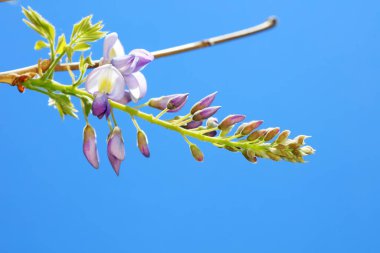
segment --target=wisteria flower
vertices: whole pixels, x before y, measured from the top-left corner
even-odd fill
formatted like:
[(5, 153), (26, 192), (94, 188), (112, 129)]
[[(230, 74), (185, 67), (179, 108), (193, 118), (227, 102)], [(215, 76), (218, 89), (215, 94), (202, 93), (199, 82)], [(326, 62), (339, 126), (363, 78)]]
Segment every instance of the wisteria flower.
[(87, 91), (94, 95), (94, 100), (92, 106), (92, 113), (100, 119), (106, 114), (107, 119), (111, 111), (111, 107), (108, 100), (109, 99), (119, 102), (125, 100), (125, 82), (123, 77), (119, 71), (114, 67), (110, 64), (106, 64), (99, 67), (93, 70), (89, 75), (86, 82), (85, 87)]
[(144, 76), (140, 71), (149, 63), (154, 60), (154, 56), (146, 50), (142, 49), (135, 49), (130, 52), (126, 55), (122, 45), (118, 37), (118, 33), (109, 33), (105, 38), (104, 43), (103, 54), (103, 58), (100, 64), (111, 64), (118, 69), (125, 79), (125, 83), (129, 92), (124, 93), (125, 99), (123, 100), (127, 102), (132, 101), (136, 102), (140, 99), (145, 96), (147, 89), (147, 84), (146, 80)]

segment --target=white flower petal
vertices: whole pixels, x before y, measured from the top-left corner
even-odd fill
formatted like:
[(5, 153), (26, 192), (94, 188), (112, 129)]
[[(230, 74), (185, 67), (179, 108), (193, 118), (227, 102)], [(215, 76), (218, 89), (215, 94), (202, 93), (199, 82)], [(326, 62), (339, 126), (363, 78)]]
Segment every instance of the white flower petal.
[(120, 72), (114, 67), (110, 64), (106, 64), (99, 67), (93, 70), (89, 75), (86, 82), (85, 87), (87, 91), (93, 94), (97, 92), (108, 94), (109, 98), (115, 100), (119, 100), (124, 96), (125, 84), (124, 79)]
[(128, 87), (133, 102), (137, 103), (136, 102), (143, 97), (144, 97), (147, 91), (147, 84), (146, 80), (144, 76), (141, 72), (137, 72), (132, 74), (125, 76), (124, 77), (127, 88)]

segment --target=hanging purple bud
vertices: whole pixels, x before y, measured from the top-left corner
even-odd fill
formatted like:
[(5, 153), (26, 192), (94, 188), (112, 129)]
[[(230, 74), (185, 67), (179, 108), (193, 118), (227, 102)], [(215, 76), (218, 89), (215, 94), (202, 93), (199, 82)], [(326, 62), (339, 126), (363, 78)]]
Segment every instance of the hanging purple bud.
[(110, 134), (109, 134), (107, 142), (107, 154), (110, 162), (117, 176), (119, 173), (121, 163), (125, 158), (125, 152), (124, 141), (121, 132), (121, 130), (117, 125)]
[(186, 129), (193, 129), (201, 126), (202, 125), (202, 121), (192, 121), (183, 126), (182, 127)]
[(216, 132), (215, 130), (210, 132), (204, 133), (205, 136), (214, 137), (217, 135), (217, 130)]
[(83, 152), (85, 156), (88, 161), (94, 168), (98, 169), (99, 167), (99, 162), (97, 146), (96, 133), (94, 129), (88, 124), (87, 123), (83, 130)]
[(249, 150), (244, 150), (242, 153), (245, 158), (250, 162), (255, 163), (257, 163), (257, 158), (253, 150), (247, 149)]
[(195, 114), (194, 114), (192, 119), (195, 121), (201, 121), (206, 119), (214, 115), (221, 107), (222, 106), (211, 106), (213, 107), (208, 107), (196, 112)]
[(244, 136), (249, 134), (260, 126), (263, 122), (262, 120), (257, 120), (259, 121), (252, 121), (248, 123), (243, 127), (240, 134)]
[[(157, 98), (153, 98), (148, 101), (148, 105), (151, 107), (161, 110), (162, 110), (166, 109), (169, 101), (174, 98), (185, 94), (173, 94), (171, 95), (164, 96)], [(178, 108), (174, 110), (170, 110), (167, 112), (175, 112), (182, 108)]]
[(221, 123), (219, 124), (218, 128), (221, 130), (226, 130), (231, 127), (237, 123), (238, 123), (244, 120), (246, 116), (245, 115), (241, 115), (237, 114), (235, 115), (230, 115), (223, 119)]
[(202, 162), (204, 160), (204, 156), (202, 152), (195, 144), (191, 144), (190, 147), (191, 152), (193, 156), (197, 161)]
[(146, 158), (150, 157), (150, 153), (148, 145), (148, 140), (146, 135), (142, 130), (138, 130), (137, 135), (137, 144), (140, 151)]
[(275, 142), (276, 143), (281, 144), (285, 142), (288, 138), (290, 134), (290, 131), (289, 130), (285, 130), (279, 134)]
[(264, 141), (268, 141), (272, 140), (279, 132), (280, 130), (281, 129), (277, 127), (275, 128), (268, 128), (267, 131), (266, 135), (264, 137)]
[(213, 117), (211, 117), (207, 119), (206, 124), (207, 128), (214, 128), (218, 127), (218, 122), (217, 118)]
[(218, 92), (215, 92), (205, 97), (199, 101), (191, 108), (190, 113), (193, 114), (205, 108), (210, 106), (214, 100), (217, 93)]
[(250, 134), (247, 138), (248, 141), (253, 141), (258, 139), (264, 136), (267, 132), (267, 130), (265, 129), (261, 129), (256, 131), (255, 131)]
[(169, 100), (166, 107), (169, 111), (177, 111), (181, 109), (185, 104), (188, 98), (188, 93), (184, 94), (181, 94)]
[(100, 119), (104, 117), (102, 116), (106, 115), (107, 119), (111, 111), (111, 107), (108, 100), (108, 96), (104, 93), (95, 93), (94, 95), (94, 99), (92, 105), (92, 111), (93, 115), (98, 117)]

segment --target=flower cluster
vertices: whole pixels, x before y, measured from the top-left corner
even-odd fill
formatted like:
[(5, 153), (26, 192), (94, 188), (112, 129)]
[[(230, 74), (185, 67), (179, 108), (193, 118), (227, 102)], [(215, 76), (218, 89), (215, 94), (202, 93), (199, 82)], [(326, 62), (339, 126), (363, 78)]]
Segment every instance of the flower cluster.
[[(70, 97), (78, 97), (81, 101), (86, 124), (83, 130), (83, 152), (89, 163), (95, 168), (99, 168), (99, 158), (96, 133), (94, 128), (90, 124), (88, 118), (90, 112), (99, 119), (106, 118), (110, 130), (107, 140), (107, 156), (116, 174), (119, 175), (121, 164), (125, 159), (125, 149), (123, 136), (112, 110), (117, 109), (129, 114), (136, 129), (137, 146), (144, 157), (150, 157), (147, 134), (138, 125), (136, 118), (142, 119), (152, 124), (158, 125), (181, 134), (186, 142), (193, 157), (200, 162), (204, 160), (204, 155), (198, 146), (189, 140), (191, 138), (210, 143), (215, 146), (232, 152), (241, 153), (249, 162), (256, 163), (258, 158), (267, 158), (275, 161), (304, 162), (304, 156), (314, 154), (314, 148), (305, 145), (305, 139), (309, 136), (301, 135), (289, 139), (290, 131), (286, 130), (281, 132), (279, 128), (275, 127), (261, 129), (262, 120), (245, 121), (246, 116), (239, 114), (228, 115), (221, 120), (215, 117), (222, 106), (212, 106), (217, 94), (213, 93), (196, 102), (185, 115), (179, 115), (166, 119), (167, 114), (181, 112), (190, 97), (188, 93), (168, 95), (150, 99), (145, 103), (132, 107), (127, 104), (132, 101), (136, 103), (147, 94), (147, 81), (141, 72), (154, 58), (153, 54), (143, 49), (135, 49), (126, 54), (117, 34), (111, 33), (107, 35), (103, 30), (102, 21), (92, 24), (90, 16), (84, 18), (73, 26), (73, 30), (69, 42), (63, 33), (56, 39), (55, 27), (30, 7), (22, 10), (27, 19), (23, 21), (45, 39), (36, 42), (35, 49), (50, 48), (50, 59), (40, 62), (37, 66), (37, 73), (25, 73), (10, 82), (23, 92), (24, 88), (39, 92), (49, 97), (49, 104), (55, 107), (63, 118), (66, 114), (77, 118), (77, 111)], [(67, 69), (72, 79), (72, 85), (63, 85), (53, 79), (56, 69), (65, 55), (70, 64), (75, 52), (82, 52), (91, 48), (90, 44), (104, 37), (103, 57), (97, 64), (93, 63), (90, 56), (86, 57), (82, 54), (78, 63), (79, 75), (78, 79), (67, 64)], [(148, 114), (142, 111), (142, 107), (151, 107), (159, 110), (157, 115)], [(86, 77), (87, 68), (96, 68), (89, 73)], [(84, 90), (80, 87), (84, 82)], [(48, 62), (47, 67), (42, 62)]]
[(123, 46), (118, 38), (117, 33), (111, 33), (105, 37), (104, 43), (103, 56), (101, 62), (101, 66), (93, 70), (88, 76), (85, 86), (87, 91), (94, 95), (94, 101), (92, 107), (92, 113), (100, 119), (105, 115), (108, 119), (111, 109), (108, 99), (124, 104), (128, 104), (131, 100), (135, 102), (145, 96), (147, 89), (147, 83), (145, 77), (140, 71), (148, 64), (153, 61), (154, 57), (151, 53), (143, 49), (134, 49), (126, 55)]

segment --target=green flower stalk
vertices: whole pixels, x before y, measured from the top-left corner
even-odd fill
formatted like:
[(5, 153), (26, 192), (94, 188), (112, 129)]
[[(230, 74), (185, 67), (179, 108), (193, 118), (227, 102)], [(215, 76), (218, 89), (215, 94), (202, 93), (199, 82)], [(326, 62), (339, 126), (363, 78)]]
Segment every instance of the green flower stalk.
[[(37, 42), (34, 49), (50, 48), (50, 59), (42, 61), (35, 67), (18, 70), (11, 72), (0, 73), (0, 81), (17, 87), (21, 93), (26, 89), (36, 91), (49, 97), (49, 104), (57, 109), (62, 118), (66, 116), (78, 117), (77, 111), (70, 99), (75, 97), (81, 100), (83, 113), (87, 123), (84, 129), (84, 141), (83, 148), (85, 156), (93, 167), (98, 168), (99, 163), (95, 130), (90, 126), (87, 119), (91, 113), (108, 124), (110, 128), (110, 133), (107, 140), (107, 155), (115, 173), (119, 175), (122, 161), (125, 159), (124, 140), (113, 111), (118, 110), (124, 112), (129, 115), (137, 131), (137, 145), (142, 154), (146, 157), (150, 156), (147, 135), (138, 125), (137, 118), (178, 133), (183, 136), (190, 149), (192, 155), (198, 161), (204, 161), (204, 155), (197, 145), (191, 142), (189, 138), (208, 143), (231, 152), (240, 153), (250, 162), (256, 163), (259, 158), (266, 158), (275, 161), (304, 162), (304, 156), (313, 154), (315, 150), (310, 146), (305, 146), (305, 140), (308, 136), (300, 135), (293, 139), (289, 138), (290, 131), (286, 130), (281, 133), (279, 128), (257, 129), (263, 124), (262, 120), (243, 122), (246, 117), (240, 114), (232, 114), (226, 117), (219, 123), (217, 118), (211, 116), (218, 114), (221, 107), (212, 105), (217, 93), (213, 93), (196, 102), (189, 111), (168, 119), (166, 113), (176, 113), (182, 110), (189, 97), (188, 93), (163, 96), (158, 98), (150, 98), (148, 102), (131, 107), (129, 103), (137, 103), (146, 95), (147, 87), (147, 81), (141, 71), (156, 58), (204, 47), (249, 35), (271, 28), (275, 25), (275, 20), (271, 19), (261, 25), (233, 33), (212, 38), (204, 42), (188, 44), (183, 46), (151, 53), (143, 49), (135, 49), (126, 54), (122, 45), (116, 33), (107, 34), (102, 31), (103, 26), (101, 22), (92, 24), (92, 17), (88, 16), (74, 25), (69, 41), (65, 41), (67, 37), (63, 34), (56, 38), (55, 27), (30, 7), (22, 10), (26, 18), (24, 22), (42, 36), (43, 40)], [(104, 37), (104, 45), (103, 58), (98, 61), (92, 61), (89, 54), (86, 58), (83, 53), (91, 49), (91, 43), (98, 41)], [(63, 84), (54, 79), (54, 72), (66, 70), (72, 78), (72, 84)], [(143, 111), (145, 106), (153, 107), (161, 111), (156, 115), (150, 114)], [(78, 64), (71, 61), (77, 52), (81, 53)], [(233, 134), (229, 134), (236, 124), (241, 124)], [(79, 70), (79, 75), (76, 79), (73, 70)], [(89, 68), (95, 69), (87, 75)], [(64, 58), (68, 64), (61, 63)]]

